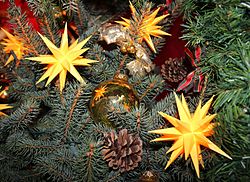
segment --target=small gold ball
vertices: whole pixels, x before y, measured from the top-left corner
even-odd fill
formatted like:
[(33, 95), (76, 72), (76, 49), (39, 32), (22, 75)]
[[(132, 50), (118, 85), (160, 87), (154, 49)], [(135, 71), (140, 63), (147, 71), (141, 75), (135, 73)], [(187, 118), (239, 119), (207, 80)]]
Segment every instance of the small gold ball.
[(124, 45), (123, 44), (120, 48), (120, 51), (123, 53), (127, 53), (127, 47)]
[(135, 46), (131, 45), (132, 46), (127, 47), (127, 51), (132, 54), (135, 54), (136, 52)]

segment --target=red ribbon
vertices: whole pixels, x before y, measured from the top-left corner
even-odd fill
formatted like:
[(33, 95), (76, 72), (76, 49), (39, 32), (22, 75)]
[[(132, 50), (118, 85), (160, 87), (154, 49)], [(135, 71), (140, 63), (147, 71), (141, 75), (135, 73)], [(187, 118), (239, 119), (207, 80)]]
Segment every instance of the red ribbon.
[(188, 74), (186, 78), (180, 83), (177, 89), (177, 91), (179, 91), (184, 90), (182, 91), (187, 92), (192, 88), (193, 88), (193, 92), (201, 92), (202, 88), (202, 85), (204, 78), (200, 69), (197, 65), (197, 63), (199, 63), (201, 59), (201, 50), (200, 46), (197, 46), (195, 50), (195, 58), (192, 52), (187, 48), (185, 48), (185, 52), (191, 60), (191, 63), (195, 70)]
[(166, 0), (166, 6), (167, 6), (171, 5), (172, 1), (173, 0)]

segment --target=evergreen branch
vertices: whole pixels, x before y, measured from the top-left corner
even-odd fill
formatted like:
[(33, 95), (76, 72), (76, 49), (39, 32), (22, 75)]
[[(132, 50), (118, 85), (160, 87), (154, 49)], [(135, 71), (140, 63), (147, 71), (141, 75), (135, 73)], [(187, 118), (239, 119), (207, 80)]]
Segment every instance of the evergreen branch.
[(37, 122), (39, 113), (40, 113), (40, 103), (41, 102), (30, 99), (21, 104), (19, 108), (14, 111), (9, 117), (5, 118), (4, 119), (0, 124), (0, 128), (1, 134), (5, 134), (7, 132), (11, 133), (15, 133), (17, 131), (23, 130), (27, 128), (28, 126), (29, 125), (35, 122)]
[(82, 91), (82, 90), (81, 86), (80, 88), (78, 88), (76, 93), (75, 96), (74, 100), (70, 109), (69, 115), (67, 120), (65, 129), (64, 130), (64, 136), (63, 141), (65, 141), (67, 137), (68, 131), (71, 123), (74, 110), (79, 99)]
[(21, 32), (24, 37), (25, 41), (29, 44), (28, 45), (32, 46), (30, 47), (31, 51), (30, 52), (34, 53), (37, 57), (39, 54), (35, 49), (35, 44), (34, 46), (31, 40), (26, 32), (24, 27), (22, 23), (21, 22), (22, 17), (20, 16), (18, 17), (16, 17), (17, 26), (18, 26), (21, 28)]
[[(66, 173), (66, 168), (64, 168), (60, 169), (60, 168), (56, 163), (55, 159), (52, 158), (52, 156), (50, 156), (51, 158), (44, 157), (42, 158), (37, 158), (35, 162), (36, 165), (34, 171), (36, 171), (45, 177), (48, 175), (48, 179), (57, 180), (57, 181), (60, 180), (69, 182), (73, 182), (73, 180), (70, 174)], [(56, 160), (58, 160), (57, 158)]]
[(83, 146), (82, 156), (81, 160), (78, 160), (75, 165), (76, 169), (81, 173), (78, 173), (78, 175), (75, 180), (80, 181), (95, 182), (99, 180), (100, 180), (100, 175), (101, 175), (103, 179), (108, 172), (108, 167), (104, 160), (103, 161), (102, 156), (100, 150), (101, 150), (100, 146), (100, 142), (94, 142), (88, 137), (84, 142), (84, 148)]
[(137, 123), (136, 121), (137, 125), (137, 128), (140, 129), (141, 123), (141, 116), (140, 112), (137, 112), (136, 116), (137, 118)]
[(79, 35), (83, 34), (83, 30), (86, 29), (87, 24), (89, 24), (88, 22), (90, 18), (90, 16), (88, 14), (87, 10), (86, 10), (84, 5), (82, 1), (77, 0), (76, 5), (76, 10), (74, 14), (75, 23), (76, 23), (78, 29), (78, 33)]
[(21, 8), (17, 7), (14, 0), (10, 0), (10, 5), (8, 10), (10, 17), (10, 21), (13, 25), (14, 28), (14, 32), (18, 35), (18, 37), (22, 38), (25, 44), (25, 46), (29, 48), (28, 52), (35, 54), (37, 57), (39, 54), (37, 50), (41, 50), (41, 41), (38, 36), (36, 32), (33, 29), (29, 22), (28, 22), (26, 14), (21, 12)]
[(44, 23), (44, 28), (46, 28), (48, 33), (50, 37), (50, 39), (55, 45), (56, 43), (56, 39), (54, 37), (53, 33), (49, 24), (49, 21), (46, 15), (44, 13), (43, 17)]
[(115, 74), (116, 75), (120, 74), (121, 70), (123, 67), (126, 60), (128, 56), (127, 53), (124, 57), (123, 55), (123, 58), (119, 65), (119, 66)]
[(150, 83), (147, 88), (145, 92), (141, 95), (139, 99), (140, 101), (141, 103), (141, 101), (147, 94), (149, 92), (153, 89), (156, 83), (156, 81), (154, 81)]
[(117, 174), (116, 175), (111, 177), (111, 178), (106, 181), (107, 182), (112, 182), (122, 174), (119, 173)]

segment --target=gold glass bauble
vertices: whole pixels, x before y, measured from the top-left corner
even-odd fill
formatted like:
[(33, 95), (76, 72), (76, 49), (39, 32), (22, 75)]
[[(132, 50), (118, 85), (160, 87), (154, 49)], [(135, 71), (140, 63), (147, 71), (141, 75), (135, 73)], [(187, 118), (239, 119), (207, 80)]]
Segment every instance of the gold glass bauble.
[(122, 45), (120, 48), (120, 51), (123, 53), (127, 53), (127, 49), (126, 45)]
[(117, 107), (117, 106), (122, 107), (129, 112), (133, 107), (138, 106), (139, 100), (134, 90), (130, 84), (128, 83), (127, 78), (126, 76), (122, 74), (118, 74), (111, 80), (105, 81), (99, 84), (94, 90), (92, 94), (92, 97), (90, 101), (89, 109), (91, 113), (93, 120), (97, 123), (99, 122), (111, 127), (115, 127), (115, 123), (113, 123), (109, 120), (108, 115), (109, 112), (117, 112), (117, 111), (113, 109)]

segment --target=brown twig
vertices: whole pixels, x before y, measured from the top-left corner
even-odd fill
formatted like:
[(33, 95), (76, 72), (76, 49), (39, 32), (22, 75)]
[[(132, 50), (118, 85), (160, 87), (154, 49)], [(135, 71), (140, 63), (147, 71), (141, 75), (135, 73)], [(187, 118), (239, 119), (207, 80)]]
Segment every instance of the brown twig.
[(82, 88), (80, 87), (77, 91), (77, 92), (72, 105), (70, 110), (69, 115), (67, 120), (66, 125), (64, 132), (64, 136), (63, 141), (64, 142), (67, 136), (68, 132), (71, 122), (74, 110), (76, 106), (77, 102), (78, 101), (81, 94)]
[(205, 74), (204, 85), (201, 92), (200, 97), (201, 100), (203, 100), (206, 89), (208, 81), (208, 76), (206, 75)]
[(149, 85), (145, 92), (140, 96), (139, 101), (140, 101), (146, 96), (148, 92), (154, 88), (156, 81), (152, 82), (154, 83), (149, 84)]
[(22, 33), (24, 35), (26, 42), (30, 45), (29, 47), (32, 51), (29, 52), (33, 52), (37, 57), (39, 55), (37, 51), (35, 50), (35, 46), (33, 45), (31, 40), (28, 35), (27, 36), (25, 29), (24, 31), (24, 27), (23, 27), (20, 19), (21, 19), (20, 15), (19, 17), (16, 17), (16, 20), (19, 27), (21, 27)]
[(91, 120), (90, 116), (88, 116), (85, 123), (83, 124), (80, 130), (80, 132), (84, 130), (86, 126)]
[(51, 40), (54, 44), (56, 43), (55, 40), (54, 36), (50, 27), (48, 21), (47, 17), (45, 15), (43, 16), (45, 25), (50, 36)]
[(118, 174), (107, 180), (106, 182), (111, 182), (115, 180), (116, 178), (120, 176), (120, 173), (118, 173)]
[(122, 68), (123, 67), (128, 55), (127, 54), (123, 57), (122, 61), (121, 61), (117, 71), (116, 71), (115, 75), (118, 75), (120, 72)]

